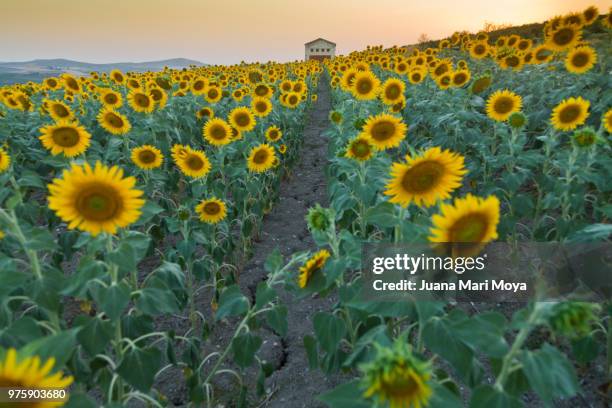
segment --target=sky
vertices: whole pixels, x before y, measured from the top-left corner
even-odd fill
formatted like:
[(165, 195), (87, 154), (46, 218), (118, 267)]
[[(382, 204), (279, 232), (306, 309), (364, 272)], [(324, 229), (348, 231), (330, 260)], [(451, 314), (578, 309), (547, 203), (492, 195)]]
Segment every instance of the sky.
[(94, 63), (133, 62), (182, 57), (212, 64), (231, 64), (243, 61), (289, 61), (303, 58), (304, 43), (319, 37), (329, 39), (337, 44), (337, 53), (343, 54), (372, 45), (404, 45), (414, 43), (422, 32), (432, 39), (443, 38), (458, 30), (479, 31), (485, 22), (519, 24), (543, 21), (558, 14), (582, 10), (593, 4), (604, 14), (612, 4), (612, 0), (356, 0), (45, 0), (0, 0), (0, 61), (20, 61), (41, 58), (65, 58)]

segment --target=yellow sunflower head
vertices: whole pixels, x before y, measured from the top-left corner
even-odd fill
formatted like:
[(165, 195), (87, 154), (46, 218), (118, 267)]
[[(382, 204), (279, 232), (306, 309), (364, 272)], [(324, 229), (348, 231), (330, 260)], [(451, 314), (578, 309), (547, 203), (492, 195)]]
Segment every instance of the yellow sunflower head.
[(229, 124), (224, 120), (220, 118), (213, 118), (206, 122), (203, 128), (203, 135), (206, 140), (211, 144), (215, 146), (222, 146), (228, 144), (232, 142), (232, 130)]
[(363, 136), (358, 136), (350, 141), (346, 149), (345, 153), (345, 157), (353, 159), (361, 162), (369, 160), (374, 154), (374, 147), (371, 143), (369, 139)]
[(607, 110), (607, 112), (603, 115), (602, 120), (602, 125), (604, 128), (608, 133), (612, 133), (612, 108), (611, 108)]
[(458, 70), (453, 73), (451, 83), (453, 87), (462, 87), (469, 82), (470, 78), (471, 78), (471, 74), (469, 70), (465, 69), (466, 70)]
[(281, 144), (278, 149), (280, 153), (284, 155), (285, 154), (287, 150), (287, 146), (285, 144)]
[(380, 92), (380, 96), (383, 102), (388, 105), (392, 105), (396, 103), (401, 100), (404, 96), (405, 86), (404, 82), (396, 78), (388, 78), (382, 86), (382, 91)]
[(571, 97), (558, 104), (553, 110), (551, 117), (551, 123), (555, 129), (563, 131), (573, 130), (578, 126), (584, 124), (589, 115), (588, 110), (590, 106), (590, 102), (580, 97), (577, 98)]
[(115, 69), (111, 71), (109, 75), (112, 81), (113, 80), (115, 83), (120, 84), (124, 84), (126, 80), (126, 78), (124, 74), (119, 70)]
[(419, 408), (427, 406), (432, 394), (430, 382), (431, 376), (431, 362), (423, 361), (413, 354), (411, 347), (405, 338), (401, 337), (394, 342), (393, 347), (383, 347), (375, 342), (376, 356), (372, 361), (360, 367), (364, 375), (362, 385), (365, 389), (364, 398), (375, 398), (380, 406), (386, 406), (386, 401), (391, 408)]
[(322, 249), (316, 253), (306, 261), (302, 267), (300, 267), (298, 278), (298, 283), (300, 288), (305, 288), (315, 272), (320, 271), (324, 266), (327, 260), (331, 256), (328, 250)]
[(196, 112), (196, 117), (199, 119), (210, 119), (214, 118), (214, 111), (209, 107), (203, 107)]
[(6, 171), (9, 167), (11, 162), (11, 160), (10, 156), (4, 148), (0, 147), (0, 173), (2, 173)]
[(132, 149), (131, 158), (135, 165), (144, 170), (149, 170), (157, 168), (161, 166), (163, 161), (163, 155), (159, 149), (151, 145), (144, 145)]
[(74, 120), (74, 114), (70, 108), (64, 103), (60, 101), (52, 100), (48, 100), (46, 104), (46, 108), (50, 115), (52, 119), (56, 121), (65, 120)]
[(63, 84), (65, 89), (73, 93), (79, 93), (83, 90), (82, 89), (80, 82), (73, 76), (69, 74), (63, 74), (62, 77)]
[(122, 97), (120, 93), (110, 89), (106, 89), (101, 92), (100, 100), (103, 104), (110, 107), (114, 108), (118, 108), (122, 106), (123, 102)]
[(488, 116), (492, 119), (498, 121), (506, 121), (512, 113), (520, 111), (522, 106), (522, 98), (518, 95), (508, 90), (498, 90), (489, 97), (487, 101), (486, 111)]
[(265, 136), (267, 140), (271, 142), (275, 142), (279, 141), (282, 137), (282, 131), (276, 126), (274, 125), (269, 127), (266, 131)]
[(128, 118), (124, 115), (116, 111), (111, 107), (106, 106), (101, 109), (97, 117), (98, 123), (106, 130), (110, 133), (116, 135), (122, 135), (128, 133), (131, 129), (131, 125)]
[(486, 57), (489, 53), (489, 47), (486, 41), (473, 42), (469, 49), (470, 55), (472, 58), (477, 59), (482, 59)]
[(597, 53), (595, 49), (589, 46), (581, 46), (568, 51), (565, 61), (565, 67), (569, 72), (577, 74), (582, 74), (593, 68), (597, 61)]
[(199, 215), (199, 219), (204, 222), (211, 224), (215, 224), (221, 221), (226, 218), (227, 212), (226, 206), (223, 201), (213, 197), (213, 198), (203, 200), (194, 208)]
[(242, 132), (247, 132), (251, 130), (255, 127), (256, 123), (255, 117), (253, 113), (249, 108), (245, 107), (236, 107), (230, 112), (229, 117), (229, 123), (238, 130)]
[(383, 113), (378, 115), (370, 117), (367, 119), (363, 128), (363, 134), (377, 150), (382, 150), (399, 146), (402, 140), (405, 138), (408, 127), (398, 117), (388, 114)]
[(73, 164), (69, 170), (64, 170), (62, 178), (55, 178), (49, 186), (49, 208), (55, 212), (57, 216), (67, 223), (69, 229), (77, 229), (88, 232), (95, 236), (101, 232), (112, 234), (116, 233), (117, 229), (125, 227), (139, 219), (144, 201), (141, 197), (143, 192), (134, 188), (137, 180), (133, 177), (123, 177), (123, 170), (115, 166), (110, 168), (97, 162), (93, 169), (88, 163), (81, 165)]
[(350, 90), (354, 97), (359, 100), (370, 100), (376, 98), (380, 90), (380, 81), (372, 72), (368, 70), (369, 71), (360, 71), (356, 73), (352, 81)]
[(141, 90), (132, 90), (128, 95), (128, 101), (133, 110), (137, 112), (145, 113), (149, 113), (153, 111), (155, 107), (155, 103), (152, 97), (147, 93)]
[(206, 101), (213, 104), (221, 100), (223, 96), (223, 91), (220, 87), (215, 85), (210, 85), (212, 86), (207, 87), (205, 94), (204, 93)]
[(85, 129), (85, 128), (77, 123), (65, 120), (61, 120), (51, 125), (45, 126), (39, 130), (43, 133), (39, 138), (46, 149), (50, 150), (53, 155), (57, 155), (61, 153), (68, 157), (74, 157), (84, 152), (89, 147), (91, 136)]
[(460, 186), (463, 177), (467, 172), (464, 166), (464, 157), (448, 150), (442, 150), (438, 147), (432, 147), (416, 157), (406, 156), (406, 163), (393, 163), (390, 173), (391, 178), (386, 187), (384, 194), (390, 196), (390, 202), (406, 207), (413, 202), (418, 206), (431, 207), (438, 201), (450, 198), (450, 194)]
[(264, 117), (268, 115), (272, 110), (273, 106), (271, 101), (267, 98), (263, 97), (256, 97), (252, 99), (251, 105), (251, 109), (254, 114), (259, 117)]
[(267, 144), (261, 144), (257, 146), (252, 148), (249, 155), (247, 159), (247, 166), (250, 171), (259, 173), (264, 172), (273, 167), (275, 162), (276, 156), (273, 147)]
[(173, 155), (175, 162), (183, 174), (189, 177), (196, 178), (200, 178), (206, 176), (211, 169), (211, 165), (209, 159), (203, 151), (193, 149), (188, 146), (182, 146), (182, 149), (177, 149), (176, 155)]
[(551, 49), (555, 51), (564, 51), (573, 47), (581, 40), (581, 29), (576, 24), (563, 24), (552, 30), (547, 37), (546, 45)]

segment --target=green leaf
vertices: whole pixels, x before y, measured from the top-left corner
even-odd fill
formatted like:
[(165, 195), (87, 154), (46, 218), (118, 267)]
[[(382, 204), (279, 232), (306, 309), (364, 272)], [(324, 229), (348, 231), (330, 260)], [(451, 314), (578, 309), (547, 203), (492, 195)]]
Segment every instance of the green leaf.
[(91, 288), (91, 293), (93, 298), (99, 306), (102, 311), (106, 314), (108, 318), (114, 321), (119, 318), (123, 311), (127, 306), (130, 300), (130, 288), (124, 283), (119, 283), (108, 287), (104, 287), (98, 284)]
[(279, 249), (275, 248), (266, 259), (264, 265), (266, 272), (270, 273), (274, 273), (282, 267), (283, 263), (283, 257)]
[(341, 340), (346, 334), (347, 330), (344, 321), (332, 314), (321, 312), (315, 314), (313, 321), (315, 333), (318, 340), (323, 350), (331, 353), (337, 349)]
[(251, 333), (248, 333), (235, 337), (232, 343), (232, 350), (234, 354), (234, 360), (241, 368), (245, 368), (253, 364), (255, 359), (255, 355), (261, 346), (262, 342), (261, 338)]
[(519, 408), (523, 406), (519, 400), (489, 385), (481, 385), (474, 389), (470, 402), (470, 408)]
[[(501, 314), (492, 312), (474, 316), (470, 319), (464, 320), (453, 326), (454, 331), (463, 342), (468, 345), (474, 350), (478, 350), (488, 356), (499, 358), (503, 357), (508, 350), (508, 345), (504, 337), (505, 319)], [(499, 317), (501, 317), (502, 325), (499, 324)]]
[(396, 214), (395, 205), (387, 201), (385, 201), (380, 203), (373, 207), (370, 207), (367, 211), (365, 217), (368, 224), (373, 225), (380, 227), (392, 227), (396, 225), (398, 221)]
[(599, 354), (600, 347), (598, 342), (591, 336), (588, 336), (572, 341), (572, 353), (575, 358), (578, 362), (582, 364), (586, 364), (596, 359)]
[(179, 311), (179, 307), (176, 298), (173, 293), (173, 292), (167, 289), (146, 287), (142, 289), (138, 292), (139, 296), (136, 302), (136, 307), (145, 314), (152, 315), (154, 316), (166, 313), (175, 313)]
[(248, 311), (249, 305), (248, 299), (241, 293), (240, 288), (236, 285), (231, 285), (224, 290), (220, 297), (219, 303), (219, 307), (215, 316), (215, 320), (220, 320), (225, 317), (240, 315), (245, 313)]
[(26, 228), (22, 227), (24, 230), (24, 234), (26, 237), (26, 242), (25, 244), (26, 248), (35, 251), (52, 251), (58, 248), (55, 239), (51, 233), (47, 228), (40, 227)]
[(371, 402), (365, 400), (362, 396), (361, 388), (359, 380), (355, 380), (341, 385), (328, 392), (318, 396), (318, 399), (326, 404), (329, 408), (370, 408), (373, 406)]
[(286, 336), (288, 330), (287, 315), (287, 307), (283, 305), (279, 305), (266, 312), (266, 316), (267, 322), (273, 330), (274, 330), (282, 337)]
[(134, 225), (136, 226), (140, 226), (148, 224), (152, 218), (164, 211), (164, 209), (151, 200), (147, 200), (142, 208), (142, 213), (139, 219)]
[(310, 335), (306, 335), (303, 339), (304, 344), (310, 369), (317, 369), (319, 366), (319, 356), (318, 352), (316, 339)]
[(112, 338), (113, 334), (112, 323), (107, 320), (102, 320), (97, 317), (93, 317), (83, 327), (77, 336), (77, 340), (90, 355), (93, 356), (103, 351)]
[(70, 395), (69, 401), (62, 407), (67, 408), (95, 408), (98, 406), (97, 403), (85, 394), (77, 392), (71, 392)]
[(124, 356), (116, 371), (123, 378), (133, 387), (142, 392), (148, 392), (153, 384), (156, 375), (161, 366), (162, 358), (162, 353), (156, 348), (143, 349), (137, 348), (131, 348)]
[(460, 408), (464, 407), (461, 397), (454, 393), (446, 387), (438, 384), (432, 387), (432, 396), (427, 406), (429, 408)]
[(524, 368), (523, 369), (532, 388), (540, 397), (544, 401), (548, 403), (552, 402), (553, 398), (564, 398), (573, 396), (579, 391), (579, 387), (574, 370), (572, 365), (560, 351), (548, 344), (544, 344), (541, 349), (533, 351), (524, 351), (520, 358)]
[(276, 291), (265, 282), (261, 282), (257, 285), (256, 294), (256, 301), (255, 308), (258, 310), (262, 308), (267, 304), (275, 299), (277, 295)]
[(76, 328), (70, 330), (62, 331), (56, 334), (38, 339), (28, 344), (20, 349), (20, 354), (22, 353), (28, 356), (39, 356), (42, 362), (52, 357), (55, 358), (55, 363), (53, 371), (57, 371), (61, 369), (69, 359), (75, 349), (76, 343), (76, 336), (80, 328)]
[(42, 180), (38, 174), (30, 170), (24, 170), (21, 176), (17, 181), (17, 184), (21, 187), (34, 187), (44, 189), (45, 185)]

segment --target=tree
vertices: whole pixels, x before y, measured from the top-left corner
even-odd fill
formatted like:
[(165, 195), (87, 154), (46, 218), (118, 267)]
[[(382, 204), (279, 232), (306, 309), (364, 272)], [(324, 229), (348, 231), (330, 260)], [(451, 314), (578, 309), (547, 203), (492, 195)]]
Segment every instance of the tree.
[(422, 44), (431, 41), (427, 34), (423, 33), (421, 33), (418, 38), (417, 40), (418, 44)]

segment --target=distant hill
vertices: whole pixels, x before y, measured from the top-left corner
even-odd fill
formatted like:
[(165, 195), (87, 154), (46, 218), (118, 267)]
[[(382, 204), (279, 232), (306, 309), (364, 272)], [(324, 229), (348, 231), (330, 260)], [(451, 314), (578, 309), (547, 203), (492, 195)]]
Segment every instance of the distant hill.
[(22, 82), (33, 81), (39, 81), (48, 76), (56, 76), (62, 73), (68, 72), (77, 75), (88, 75), (91, 71), (104, 72), (108, 72), (113, 69), (117, 68), (124, 72), (131, 71), (141, 72), (146, 71), (157, 71), (161, 70), (166, 66), (175, 69), (180, 69), (191, 65), (202, 66), (207, 64), (197, 61), (184, 58), (169, 59), (156, 61), (136, 62), (125, 62), (102, 64), (89, 63), (65, 59), (38, 59), (29, 61), (9, 62), (0, 62), (0, 85)]

